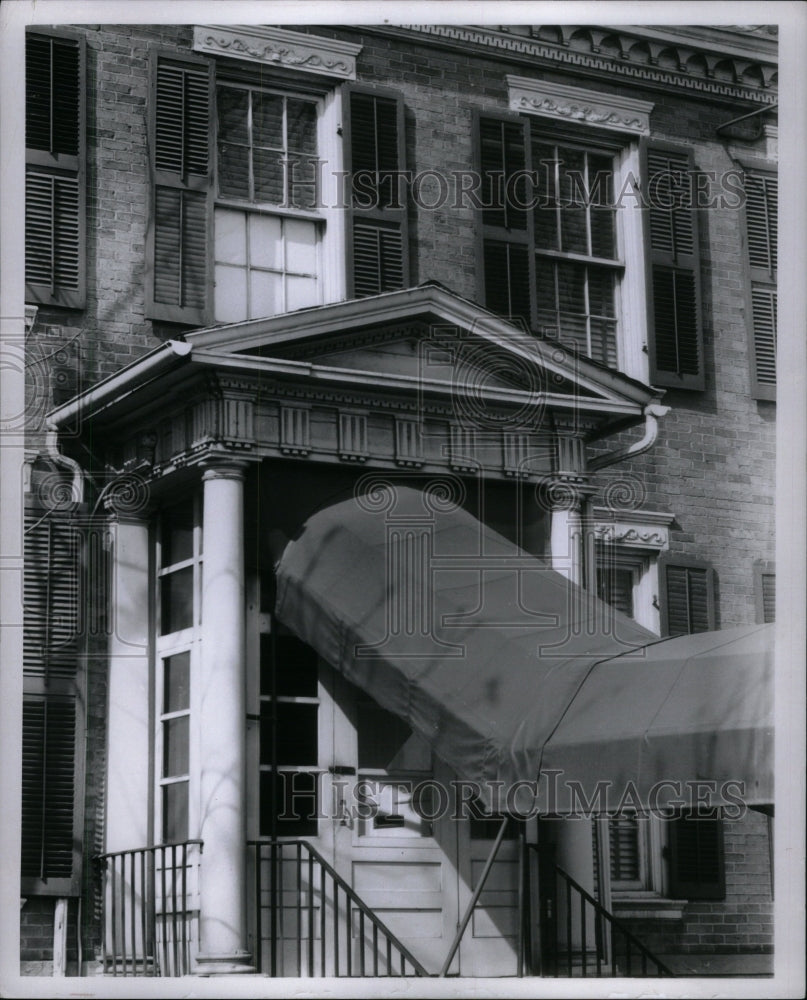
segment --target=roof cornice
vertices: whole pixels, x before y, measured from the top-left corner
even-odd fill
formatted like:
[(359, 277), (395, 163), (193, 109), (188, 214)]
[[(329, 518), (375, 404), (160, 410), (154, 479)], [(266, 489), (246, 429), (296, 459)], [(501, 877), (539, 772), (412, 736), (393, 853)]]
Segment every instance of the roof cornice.
[(551, 27), (555, 40), (536, 36), (543, 26), (446, 25), (361, 26), (361, 32), (402, 38), (483, 55), (513, 63), (529, 64), (533, 70), (569, 68), (577, 75), (602, 80), (629, 79), (646, 89), (669, 91), (672, 87), (698, 97), (730, 103), (773, 104), (777, 99), (777, 43), (768, 38), (715, 28), (701, 27), (676, 28), (658, 27), (560, 25)]

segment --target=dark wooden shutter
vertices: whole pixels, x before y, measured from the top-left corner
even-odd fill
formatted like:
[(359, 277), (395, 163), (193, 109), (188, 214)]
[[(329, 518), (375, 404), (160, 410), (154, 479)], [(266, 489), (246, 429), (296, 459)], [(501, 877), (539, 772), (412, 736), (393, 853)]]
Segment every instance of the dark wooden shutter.
[(664, 144), (652, 144), (643, 146), (644, 193), (649, 205), (647, 213), (649, 252), (648, 279), (648, 344), (652, 384), (689, 389), (703, 389), (705, 385), (700, 283), (700, 271), (697, 214), (694, 207), (696, 187), (692, 151)]
[(531, 192), (525, 189), (524, 183), (514, 184), (516, 176), (525, 176), (530, 158), (528, 123), (515, 114), (475, 116), (476, 167), (481, 177), (479, 196), (482, 206), (478, 211), (479, 225), (479, 296), (486, 307), (504, 317), (519, 320), (530, 328), (533, 324), (534, 262), (530, 255), (532, 217), (519, 203), (526, 204)]
[(22, 814), (21, 868), (23, 892), (30, 894), (75, 895), (80, 891), (82, 850), (84, 694), (82, 642), (83, 626), (81, 587), (85, 551), (82, 531), (69, 517), (57, 511), (31, 507), (26, 511), (23, 584), (24, 608), (23, 679)]
[(774, 563), (769, 561), (757, 561), (754, 566), (754, 589), (757, 623), (770, 623), (776, 621), (776, 579)]
[(715, 628), (714, 597), (714, 569), (702, 564), (691, 564), (674, 561), (663, 561), (661, 566), (663, 595), (662, 606), (662, 627), (664, 634), (675, 635), (709, 631)]
[(402, 97), (397, 92), (346, 85), (343, 96), (345, 167), (348, 180), (347, 273), (347, 293), (349, 298), (362, 297), (405, 288), (410, 284), (406, 184), (401, 180), (405, 162), (404, 109)]
[(721, 819), (683, 816), (669, 821), (668, 826), (670, 870), (669, 891), (671, 897), (689, 899), (725, 899), (725, 875), (723, 851), (723, 833)]
[(81, 309), (85, 303), (85, 149), (84, 88), (85, 46), (82, 38), (29, 32), (26, 37), (26, 136), (25, 251), (26, 301)]
[(200, 325), (211, 319), (211, 267), (210, 263), (213, 159), (211, 138), (213, 87), (213, 64), (200, 58), (157, 55), (152, 61), (150, 136), (152, 155), (152, 194), (147, 267), (147, 314), (150, 318)]
[(778, 181), (774, 174), (748, 172), (745, 176), (745, 211), (747, 256), (750, 275), (751, 319), (750, 325), (751, 379), (753, 396), (762, 399), (775, 399), (777, 330), (777, 295)]

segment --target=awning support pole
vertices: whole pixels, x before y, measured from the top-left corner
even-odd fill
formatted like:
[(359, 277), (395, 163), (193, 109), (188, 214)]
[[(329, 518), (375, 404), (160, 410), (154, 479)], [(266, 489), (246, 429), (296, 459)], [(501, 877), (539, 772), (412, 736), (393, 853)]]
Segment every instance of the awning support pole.
[(518, 929), (517, 978), (523, 978), (524, 972), (525, 942), (527, 930), (527, 915), (528, 909), (527, 888), (525, 884), (526, 874), (526, 827), (523, 822), (519, 830), (518, 847)]
[(440, 972), (439, 977), (445, 977), (457, 951), (474, 909), (476, 905), (499, 849), (510, 817), (505, 816), (500, 827), (477, 886), (474, 891), (451, 946), (447, 957)]

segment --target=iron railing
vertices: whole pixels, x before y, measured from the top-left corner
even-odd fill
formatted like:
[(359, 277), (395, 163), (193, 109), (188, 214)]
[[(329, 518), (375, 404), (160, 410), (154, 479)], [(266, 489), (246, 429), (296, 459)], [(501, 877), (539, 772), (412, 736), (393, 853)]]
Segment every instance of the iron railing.
[(249, 841), (251, 864), (254, 876), (255, 908), (255, 962), (259, 971), (274, 976), (310, 977), (315, 976), (345, 977), (427, 976), (427, 972), (412, 954), (311, 844), (303, 840)]
[(566, 872), (556, 864), (545, 848), (530, 844), (530, 848), (538, 854), (539, 899), (540, 975), (551, 977), (596, 977), (673, 976), (671, 971), (620, 921)]
[(115, 976), (180, 976), (190, 973), (198, 939), (198, 872), (203, 844), (199, 839), (102, 854), (93, 859), (103, 872), (104, 918), (102, 953), (103, 973)]

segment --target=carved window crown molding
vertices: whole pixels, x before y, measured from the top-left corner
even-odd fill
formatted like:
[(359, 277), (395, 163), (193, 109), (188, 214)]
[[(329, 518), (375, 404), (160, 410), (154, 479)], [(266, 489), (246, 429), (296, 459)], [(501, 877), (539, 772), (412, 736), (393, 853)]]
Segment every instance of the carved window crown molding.
[(623, 133), (645, 136), (650, 134), (650, 115), (655, 105), (646, 101), (545, 81), (511, 75), (507, 75), (510, 108), (515, 111), (528, 113), (564, 122), (576, 122)]
[(593, 533), (595, 540), (602, 543), (658, 552), (665, 551), (669, 548), (669, 540), (670, 526), (674, 520), (674, 514), (663, 512), (595, 507), (593, 511), (594, 519)]
[(228, 57), (344, 80), (356, 80), (356, 59), (361, 49), (360, 45), (320, 36), (263, 26), (237, 26), (201, 25), (194, 28), (193, 50), (211, 55)]

